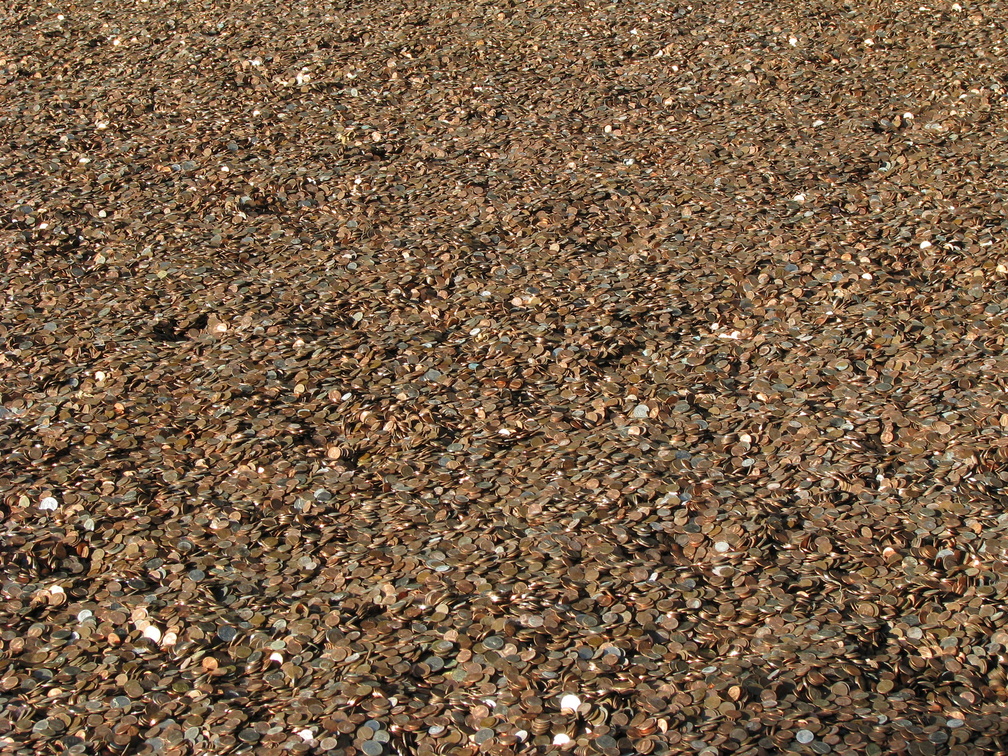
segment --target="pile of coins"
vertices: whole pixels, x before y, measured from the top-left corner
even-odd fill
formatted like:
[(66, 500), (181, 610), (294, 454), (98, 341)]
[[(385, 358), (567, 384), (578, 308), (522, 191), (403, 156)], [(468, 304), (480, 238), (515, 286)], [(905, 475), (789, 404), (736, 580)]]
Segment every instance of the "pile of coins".
[(0, 751), (15, 754), (537, 754), (995, 754), (1006, 742), (1008, 411), (1005, 88), (1008, 78), (1001, 3), (767, 3), (427, 2), (71, 3), (13, 3), (0, 30), (0, 176), (3, 307), (0, 322)]

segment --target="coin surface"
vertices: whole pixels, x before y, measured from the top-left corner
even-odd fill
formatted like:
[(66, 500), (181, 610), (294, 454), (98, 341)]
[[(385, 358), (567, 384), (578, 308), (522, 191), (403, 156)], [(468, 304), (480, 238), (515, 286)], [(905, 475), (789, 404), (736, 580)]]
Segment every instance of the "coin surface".
[(106, 3), (8, 4), (0, 28), (1, 306), (0, 319), (0, 740), (23, 753), (279, 754), (678, 753), (999, 753), (1008, 736), (1005, 716), (1006, 489), (1005, 314), (1008, 310), (1004, 133), (1008, 60), (998, 29), (1003, 3), (657, 3), (353, 3)]

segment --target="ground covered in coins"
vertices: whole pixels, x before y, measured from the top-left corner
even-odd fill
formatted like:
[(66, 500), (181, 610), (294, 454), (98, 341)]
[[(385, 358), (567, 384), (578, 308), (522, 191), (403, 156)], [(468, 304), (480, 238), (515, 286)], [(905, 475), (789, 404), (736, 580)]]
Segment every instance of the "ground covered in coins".
[(0, 751), (21, 754), (663, 754), (1003, 754), (1006, 740), (1008, 408), (1006, 404), (1008, 7), (968, 0), (678, 2), (475, 1), (25, 2), (0, 10), (0, 233), (3, 299), (0, 315)]

